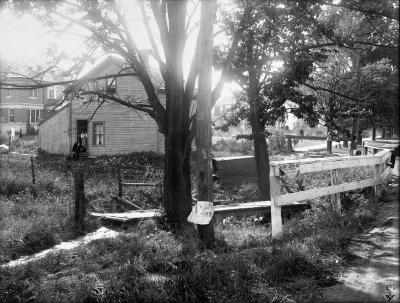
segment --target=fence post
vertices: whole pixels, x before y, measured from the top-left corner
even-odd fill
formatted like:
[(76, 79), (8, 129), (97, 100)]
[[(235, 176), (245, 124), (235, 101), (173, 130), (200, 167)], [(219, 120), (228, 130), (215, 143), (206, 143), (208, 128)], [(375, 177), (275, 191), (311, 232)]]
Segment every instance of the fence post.
[(375, 184), (372, 188), (370, 195), (370, 202), (375, 203), (377, 202), (379, 197), (380, 197), (380, 184), (379, 186), (380, 178), (380, 169), (381, 165), (380, 164), (376, 164), (373, 169), (373, 173)]
[[(274, 238), (278, 237), (282, 234), (283, 230), (282, 225), (281, 206), (276, 205), (276, 197), (280, 196), (280, 180), (279, 167), (273, 167), (275, 166), (270, 165), (270, 171), (269, 175), (270, 183), (271, 208), (271, 225), (272, 237)], [(279, 171), (275, 174), (275, 168)]]
[(117, 170), (118, 178), (118, 196), (121, 197), (122, 197), (122, 180), (121, 165), (121, 161), (119, 158)]
[(32, 179), (32, 183), (35, 184), (35, 174), (34, 167), (33, 156), (31, 156), (31, 167)]
[(84, 189), (84, 176), (83, 169), (79, 166), (74, 168), (73, 176), (74, 178), (74, 198), (75, 202), (74, 213), (74, 222), (77, 233), (83, 233), (85, 225), (84, 224), (84, 220), (86, 212), (86, 199)]
[[(340, 213), (341, 211), (341, 198), (340, 193), (336, 193), (332, 195), (332, 206), (334, 210)], [(330, 170), (331, 183), (331, 187), (332, 186), (337, 184), (338, 175), (338, 171), (334, 169), (332, 170)]]
[(287, 139), (287, 147), (289, 151), (292, 151), (293, 150), (292, 141), (290, 136), (288, 136)]

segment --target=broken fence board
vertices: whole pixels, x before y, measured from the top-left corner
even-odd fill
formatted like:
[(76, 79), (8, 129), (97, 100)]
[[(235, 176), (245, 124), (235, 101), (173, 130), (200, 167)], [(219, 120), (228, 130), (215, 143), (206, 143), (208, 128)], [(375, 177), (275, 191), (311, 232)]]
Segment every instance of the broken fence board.
[(304, 191), (279, 196), (274, 199), (280, 206), (291, 204), (296, 201), (302, 201), (316, 198), (322, 196), (329, 195), (342, 192), (353, 190), (361, 188), (373, 186), (379, 183), (379, 181), (372, 178), (354, 182), (340, 184), (322, 188), (316, 188)]

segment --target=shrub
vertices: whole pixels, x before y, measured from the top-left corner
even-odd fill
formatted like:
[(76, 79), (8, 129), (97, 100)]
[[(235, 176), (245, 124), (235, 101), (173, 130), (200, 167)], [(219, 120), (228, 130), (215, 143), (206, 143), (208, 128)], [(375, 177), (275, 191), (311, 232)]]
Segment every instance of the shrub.
[(270, 153), (273, 154), (285, 153), (290, 152), (287, 147), (286, 138), (283, 132), (281, 131), (274, 131), (273, 134), (268, 137), (268, 144)]
[(249, 155), (253, 154), (254, 149), (253, 142), (249, 140), (241, 139), (238, 140), (233, 138), (231, 139), (222, 139), (213, 144), (212, 149), (213, 152), (217, 152), (222, 153), (227, 156), (233, 155), (236, 154)]

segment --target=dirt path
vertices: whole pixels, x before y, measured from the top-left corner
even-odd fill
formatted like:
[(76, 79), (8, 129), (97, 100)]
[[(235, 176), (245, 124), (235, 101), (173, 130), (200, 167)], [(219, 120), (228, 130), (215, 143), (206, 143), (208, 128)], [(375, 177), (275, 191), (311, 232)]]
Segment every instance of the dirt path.
[(107, 238), (113, 238), (117, 236), (118, 232), (109, 229), (105, 227), (102, 227), (97, 230), (93, 232), (81, 237), (71, 241), (63, 242), (51, 248), (47, 249), (35, 254), (28, 256), (22, 257), (16, 260), (14, 260), (4, 264), (1, 264), (0, 267), (13, 267), (17, 266), (24, 265), (33, 261), (36, 261), (45, 257), (50, 254), (65, 250), (70, 250), (85, 244), (87, 244), (95, 240)]
[(339, 284), (323, 289), (312, 302), (400, 302), (399, 291), (399, 188), (397, 180), (396, 184), (390, 184), (378, 205), (378, 217), (375, 227), (354, 239), (349, 249), (349, 255), (346, 266), (342, 269), (339, 279)]

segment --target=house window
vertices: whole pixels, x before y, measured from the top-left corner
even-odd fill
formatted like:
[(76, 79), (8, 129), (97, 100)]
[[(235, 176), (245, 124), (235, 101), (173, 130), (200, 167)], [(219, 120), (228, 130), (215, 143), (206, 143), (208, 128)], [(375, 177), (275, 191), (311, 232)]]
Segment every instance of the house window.
[(54, 87), (49, 87), (47, 93), (48, 91), (48, 99), (55, 99), (54, 95), (55, 97), (54, 90), (55, 90)]
[(29, 89), (29, 97), (32, 98), (37, 98), (38, 96), (38, 89)]
[(63, 92), (63, 87), (59, 86), (57, 86), (56, 89), (56, 98), (60, 98), (62, 96)]
[(9, 90), (7, 87), (6, 92), (6, 98), (10, 98), (11, 96), (10, 88)]
[(38, 123), (40, 120), (40, 110), (29, 110), (30, 123)]
[(9, 122), (15, 122), (15, 114), (14, 109), (9, 109)]
[(104, 122), (97, 122), (93, 123), (93, 145), (96, 146), (102, 146), (105, 144), (104, 139)]

